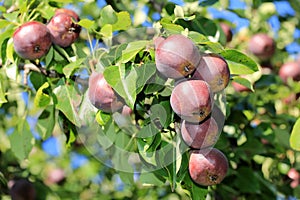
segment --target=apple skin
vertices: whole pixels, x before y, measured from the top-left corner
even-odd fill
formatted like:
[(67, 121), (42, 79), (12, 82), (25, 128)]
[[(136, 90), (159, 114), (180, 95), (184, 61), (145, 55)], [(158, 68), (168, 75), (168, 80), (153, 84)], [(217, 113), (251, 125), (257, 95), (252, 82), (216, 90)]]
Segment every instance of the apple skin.
[(219, 150), (215, 148), (206, 148), (208, 149), (196, 150), (192, 150), (191, 153), (189, 161), (189, 173), (192, 180), (196, 183), (203, 186), (209, 186), (219, 184), (225, 177), (227, 173), (228, 169), (228, 161), (225, 155)]
[(15, 52), (22, 58), (24, 59), (33, 60), (38, 59), (46, 55), (52, 45), (51, 38), (50, 34), (46, 26), (46, 25), (36, 21), (31, 21), (25, 23), (16, 29), (13, 35), (13, 43)]
[(198, 123), (202, 121), (211, 113), (213, 102), (212, 94), (209, 86), (206, 81), (200, 80), (186, 80), (188, 81), (183, 81), (177, 84), (174, 88), (171, 94), (170, 100), (171, 106), (174, 112), (181, 118), (189, 122)]
[(214, 118), (213, 117), (209, 117), (209, 118), (199, 124), (192, 123), (186, 122), (184, 119), (181, 125), (181, 135), (184, 142), (190, 147), (194, 149), (202, 149), (206, 148), (211, 147), (217, 142), (219, 134), (218, 125)]
[(63, 13), (67, 14), (74, 18), (75, 21), (80, 21), (80, 19), (77, 13), (72, 10), (64, 8), (59, 8), (58, 10), (57, 8), (54, 15), (57, 15)]
[(217, 54), (210, 53), (202, 56), (202, 57), (199, 64), (192, 77), (192, 79), (204, 80), (205, 81), (210, 85), (212, 92), (216, 93), (221, 91), (225, 89), (227, 86), (229, 82), (230, 78), (230, 73), (229, 69), (228, 64), (225, 59)]
[(77, 40), (81, 31), (81, 26), (75, 23), (79, 20), (77, 20), (67, 13), (59, 13), (55, 15), (54, 15), (51, 19), (47, 25), (47, 27), (51, 35), (51, 39), (53, 43), (62, 47), (67, 47), (69, 46)]
[(115, 112), (121, 109), (124, 105), (123, 101), (122, 101), (121, 97), (118, 96), (113, 89), (106, 81), (102, 73), (93, 72), (90, 77), (89, 79), (89, 83), (88, 96), (91, 103), (97, 108), (105, 112), (110, 113)]
[(290, 78), (294, 80), (295, 81), (300, 81), (300, 62), (293, 61), (289, 61), (291, 62), (284, 63), (280, 68), (278, 73), (280, 77), (283, 81), (285, 83), (287, 83), (288, 78)]
[(26, 179), (21, 179), (13, 181), (13, 184), (11, 188), (10, 187), (10, 191), (11, 199), (14, 200), (35, 200), (36, 198), (36, 190), (34, 186), (31, 182)]
[(187, 76), (193, 73), (195, 69), (200, 61), (201, 56), (198, 49), (192, 41), (188, 38), (179, 34), (175, 34), (177, 35), (172, 35), (163, 40), (161, 37), (154, 41), (156, 47), (155, 52), (155, 57), (156, 67), (159, 72), (164, 76), (168, 78), (179, 79)]
[(251, 37), (249, 41), (248, 46), (249, 51), (257, 57), (262, 60), (266, 60), (270, 58), (274, 55), (276, 46), (275, 43), (275, 42), (271, 37), (264, 33), (257, 33)]
[(236, 92), (250, 92), (251, 90), (245, 86), (240, 84), (241, 83), (234, 82), (234, 81), (231, 83), (233, 87)]
[(219, 24), (224, 33), (226, 37), (226, 42), (230, 42), (232, 40), (233, 34), (229, 25), (223, 22), (222, 22)]

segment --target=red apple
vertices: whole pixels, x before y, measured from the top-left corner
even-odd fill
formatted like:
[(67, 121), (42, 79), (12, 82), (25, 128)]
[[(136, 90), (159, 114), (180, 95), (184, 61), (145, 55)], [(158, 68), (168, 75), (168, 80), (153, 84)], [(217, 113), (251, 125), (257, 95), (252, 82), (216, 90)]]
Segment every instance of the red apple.
[(13, 35), (13, 42), (15, 51), (21, 58), (26, 59), (33, 60), (38, 59), (46, 55), (52, 45), (51, 38), (50, 34), (46, 26), (46, 25), (36, 21), (30, 21), (32, 22), (27, 22), (22, 25), (16, 29)]
[(225, 59), (219, 55), (210, 53), (211, 54), (207, 54), (203, 55), (197, 68), (194, 73), (192, 77), (192, 79), (197, 79), (206, 81), (210, 86), (212, 92), (219, 92), (226, 88), (229, 82), (230, 78), (230, 73), (228, 65)]
[(276, 46), (275, 43), (275, 41), (271, 37), (264, 33), (257, 33), (251, 37), (249, 42), (248, 45), (249, 51), (259, 58), (263, 60), (264, 60), (268, 59), (274, 55)]
[(59, 12), (59, 13), (53, 16), (50, 21), (47, 25), (47, 27), (51, 35), (51, 39), (53, 43), (62, 47), (68, 47), (78, 39), (81, 30), (81, 26), (80, 26), (75, 22), (79, 21), (71, 15), (64, 13)]
[(282, 80), (286, 83), (288, 79), (289, 78), (290, 78), (295, 81), (300, 81), (300, 63), (295, 61), (292, 61), (285, 63), (280, 67), (279, 71), (279, 75)]
[(191, 153), (189, 161), (189, 173), (192, 180), (196, 183), (203, 186), (208, 186), (218, 184), (224, 179), (227, 173), (228, 169), (228, 161), (225, 155), (219, 150), (215, 148), (206, 148), (208, 149), (197, 150), (193, 150)]
[(200, 80), (189, 80), (181, 82), (175, 86), (171, 94), (170, 100), (171, 106), (174, 112), (183, 119), (189, 122), (198, 123), (202, 121), (211, 113), (213, 102), (212, 94), (209, 86), (206, 81)]
[(214, 118), (210, 117), (209, 118), (199, 124), (186, 122), (184, 119), (181, 125), (181, 135), (183, 140), (186, 144), (192, 148), (197, 149), (203, 149), (209, 147), (211, 147), (217, 142), (219, 134), (218, 125)]
[(176, 34), (178, 35), (172, 35), (165, 39), (159, 38), (154, 41), (156, 46), (155, 53), (155, 59), (157, 70), (163, 75), (168, 78), (172, 78), (176, 79), (185, 77), (193, 73), (199, 62), (201, 57), (197, 47), (195, 45), (190, 39), (182, 35)]
[(90, 75), (89, 82), (88, 96), (91, 103), (97, 108), (105, 112), (111, 113), (120, 110), (124, 105), (123, 101), (122, 101), (121, 97), (119, 97), (113, 89), (107, 82), (104, 77), (103, 74), (94, 72)]

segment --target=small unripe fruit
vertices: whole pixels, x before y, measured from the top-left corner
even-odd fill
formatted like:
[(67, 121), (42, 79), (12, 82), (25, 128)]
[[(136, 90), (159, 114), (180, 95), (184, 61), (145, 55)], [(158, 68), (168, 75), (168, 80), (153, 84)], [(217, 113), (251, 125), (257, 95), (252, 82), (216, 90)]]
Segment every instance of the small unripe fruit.
[(291, 61), (284, 64), (280, 67), (279, 74), (280, 78), (286, 83), (288, 79), (289, 78), (290, 78), (295, 81), (300, 81), (300, 63), (295, 61)]
[(51, 39), (53, 43), (62, 47), (68, 47), (78, 39), (81, 30), (81, 26), (80, 26), (75, 22), (79, 21), (71, 15), (70, 15), (66, 13), (59, 12), (59, 13), (53, 16), (50, 21), (47, 25), (47, 27), (51, 35)]
[(213, 148), (206, 148), (208, 149), (197, 150), (193, 150), (191, 153), (189, 161), (189, 173), (192, 180), (196, 183), (203, 186), (208, 186), (218, 184), (224, 179), (227, 173), (228, 169), (228, 161), (226, 157), (220, 150)]
[(197, 123), (203, 121), (211, 112), (213, 103), (212, 94), (209, 86), (205, 81), (199, 80), (189, 80), (181, 82), (175, 86), (171, 94), (170, 100), (171, 106), (174, 112), (183, 119), (189, 122)]
[(222, 57), (216, 54), (205, 54), (207, 55), (203, 55), (198, 66), (193, 75), (192, 78), (206, 81), (210, 86), (212, 92), (219, 92), (226, 88), (229, 82), (230, 78), (230, 73), (228, 65), (225, 59)]
[(124, 105), (123, 101), (121, 99), (115, 92), (111, 86), (107, 83), (103, 75), (104, 74), (93, 72), (90, 77), (89, 79), (89, 83), (88, 96), (91, 103), (97, 108), (105, 112), (111, 113), (120, 110)]
[(161, 38), (157, 38), (154, 42), (156, 46), (155, 57), (156, 66), (158, 71), (163, 75), (168, 78), (172, 78), (176, 79), (180, 78), (185, 77), (193, 73), (199, 62), (201, 57), (199, 52), (197, 48), (193, 42), (185, 36), (181, 35), (172, 35), (164, 40)]
[(203, 122), (199, 124), (192, 123), (186, 122), (184, 119), (181, 125), (181, 133), (183, 141), (190, 147), (196, 149), (202, 149), (206, 148), (211, 147), (217, 142), (219, 134), (218, 125), (214, 118), (210, 117)]
[(13, 42), (15, 51), (21, 58), (26, 59), (33, 60), (38, 59), (46, 55), (52, 45), (51, 38), (50, 34), (46, 26), (46, 25), (36, 21), (30, 21), (32, 22), (27, 22), (22, 25), (16, 29), (13, 35)]
[(263, 60), (270, 59), (268, 58), (272, 57), (275, 52), (275, 48), (276, 48), (275, 42), (271, 37), (264, 33), (259, 33), (254, 35), (253, 35), (250, 40), (248, 45), (249, 51), (255, 55), (257, 57)]

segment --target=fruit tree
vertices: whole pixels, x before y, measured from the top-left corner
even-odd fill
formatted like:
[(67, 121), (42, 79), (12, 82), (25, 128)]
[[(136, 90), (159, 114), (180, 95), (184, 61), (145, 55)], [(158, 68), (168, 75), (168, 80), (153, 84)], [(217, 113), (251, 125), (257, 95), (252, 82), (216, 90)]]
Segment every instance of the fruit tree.
[(1, 0), (0, 5), (0, 45), (0, 199), (28, 199), (54, 199), (196, 199), (300, 199), (300, 193), (300, 83), (300, 9), (296, 0), (267, 1), (245, 0), (198, 0), (158, 0), (111, 1), (99, 0), (45, 0)]

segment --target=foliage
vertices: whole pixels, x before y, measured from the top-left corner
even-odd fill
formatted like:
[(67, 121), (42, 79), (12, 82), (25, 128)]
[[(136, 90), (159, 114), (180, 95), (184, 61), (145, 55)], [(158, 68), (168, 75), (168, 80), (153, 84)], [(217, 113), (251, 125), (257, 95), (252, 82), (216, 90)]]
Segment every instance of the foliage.
[[(228, 1), (128, 1), (93, 1), (63, 1), (59, 0), (35, 1), (4, 1), (0, 9), (1, 13), (0, 26), (1, 61), (0, 76), (0, 198), (7, 199), (10, 181), (16, 178), (25, 177), (30, 179), (37, 189), (39, 199), (204, 199), (208, 196), (214, 199), (269, 199), (294, 197), (300, 199), (300, 186), (293, 187), (289, 184), (292, 180), (288, 175), (289, 170), (293, 168), (300, 170), (299, 159), (299, 118), (300, 107), (299, 100), (293, 99), (286, 103), (287, 97), (300, 92), (299, 83), (291, 80), (285, 85), (276, 73), (284, 62), (294, 59), (295, 50), (289, 51), (290, 44), (299, 42), (297, 22), (300, 12), (296, 1), (291, 1), (292, 12), (283, 12), (278, 6), (284, 7), (279, 2), (255, 1), (248, 0), (235, 7)], [(221, 184), (211, 187), (202, 187), (193, 183), (188, 174), (188, 149), (181, 141), (178, 131), (178, 117), (171, 111), (169, 99), (175, 80), (166, 80), (156, 71), (153, 38), (159, 35), (166, 36), (177, 33), (185, 35), (192, 39), (201, 52), (211, 52), (221, 54), (229, 64), (232, 82), (238, 82), (254, 91), (237, 92), (231, 85), (223, 92), (215, 96), (217, 103), (226, 114), (224, 126), (216, 147), (223, 151), (230, 162), (230, 169), (227, 176)], [(24, 22), (35, 20), (45, 23), (50, 19), (56, 8), (69, 7), (79, 13), (81, 19), (79, 23), (83, 28), (79, 40), (66, 49), (53, 45), (47, 55), (38, 61), (23, 60), (14, 53), (12, 37), (14, 30)], [(88, 84), (88, 77), (93, 69), (103, 72), (105, 79), (124, 100), (134, 113), (131, 117), (125, 117), (118, 112), (110, 114), (97, 110), (90, 104), (87, 96)], [(247, 51), (247, 43), (252, 35), (258, 32), (267, 32), (272, 27), (271, 36), (276, 40), (276, 53), (269, 61), (261, 61)], [(65, 178), (57, 183), (49, 183), (49, 175), (53, 169), (63, 169)], [(225, 22), (231, 25), (234, 35), (233, 40), (227, 44), (225, 34), (220, 27), (219, 22)], [(272, 65), (272, 72), (266, 72), (265, 64)]]

